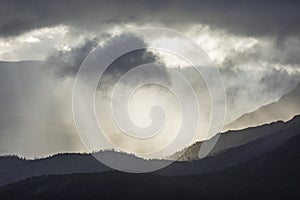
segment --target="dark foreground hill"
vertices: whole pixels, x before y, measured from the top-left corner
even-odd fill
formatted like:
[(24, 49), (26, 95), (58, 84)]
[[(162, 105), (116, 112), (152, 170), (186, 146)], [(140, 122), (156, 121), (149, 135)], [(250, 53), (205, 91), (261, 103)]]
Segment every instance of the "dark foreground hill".
[(251, 160), (223, 170), (203, 174), (184, 176), (162, 176), (150, 174), (131, 174), (112, 171), (99, 173), (60, 175), (51, 175), (31, 178), (23, 181), (0, 188), (0, 198), (3, 199), (106, 199), (273, 199), (300, 199), (299, 187), (300, 183), (300, 135), (296, 135), (274, 149)]

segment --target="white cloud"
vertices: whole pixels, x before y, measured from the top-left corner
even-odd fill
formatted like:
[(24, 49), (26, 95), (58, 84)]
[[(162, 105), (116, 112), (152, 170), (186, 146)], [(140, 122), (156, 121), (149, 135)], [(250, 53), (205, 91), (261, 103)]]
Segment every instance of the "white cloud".
[(35, 60), (44, 60), (45, 56), (54, 48), (54, 46), (63, 44), (65, 42), (69, 42), (67, 36), (68, 38), (69, 28), (66, 26), (58, 26), (54, 27), (44, 28), (34, 30), (26, 33), (22, 35), (14, 37), (8, 39), (0, 38), (0, 60), (7, 61)]

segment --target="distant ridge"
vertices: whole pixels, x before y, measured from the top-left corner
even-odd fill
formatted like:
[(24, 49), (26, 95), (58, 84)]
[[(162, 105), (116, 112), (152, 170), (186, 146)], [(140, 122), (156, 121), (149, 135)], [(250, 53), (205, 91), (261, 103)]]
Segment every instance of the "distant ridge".
[[(284, 122), (283, 121), (273, 122), (269, 124), (265, 124), (260, 126), (247, 128), (246, 129), (230, 131), (221, 134), (216, 144), (211, 151), (208, 156), (212, 156), (225, 151), (232, 148), (244, 145), (248, 143), (259, 139), (264, 137), (283, 132), (289, 129), (290, 124), (297, 123), (291, 127), (297, 126), (300, 130), (300, 115), (293, 117), (290, 121)], [(178, 160), (183, 161), (190, 161), (199, 160), (198, 153), (201, 147), (203, 142), (200, 141), (195, 143), (189, 147), (176, 154), (180, 154), (185, 151)], [(292, 136), (296, 130), (295, 130), (284, 133), (286, 137)], [(174, 154), (174, 158), (179, 155)], [(169, 157), (172, 159), (172, 156)]]
[(257, 126), (268, 123), (280, 120), (286, 121), (290, 120), (294, 116), (300, 114), (300, 84), (298, 84), (296, 88), (289, 93), (283, 96), (276, 102), (263, 106), (252, 112), (244, 114), (240, 117), (231, 123), (225, 126), (223, 130), (239, 130), (244, 128)]

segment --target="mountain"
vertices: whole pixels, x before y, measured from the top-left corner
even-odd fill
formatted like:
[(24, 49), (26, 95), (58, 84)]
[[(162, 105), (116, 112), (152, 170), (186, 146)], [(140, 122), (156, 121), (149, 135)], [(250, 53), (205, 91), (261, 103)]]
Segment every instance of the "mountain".
[(244, 114), (240, 117), (231, 123), (225, 126), (223, 130), (234, 130), (246, 128), (260, 125), (280, 120), (286, 121), (289, 120), (294, 116), (300, 114), (300, 83), (296, 88), (289, 93), (283, 96), (276, 102), (263, 106), (252, 112)]
[[(229, 168), (257, 157), (263, 153), (266, 153), (274, 149), (299, 133), (300, 127), (300, 115), (287, 122), (278, 122), (259, 127), (246, 129), (243, 131), (233, 131), (222, 134), (211, 155), (203, 159), (189, 159), (195, 161), (177, 161), (168, 166), (167, 167), (153, 173), (157, 175), (172, 176), (182, 176), (200, 174), (206, 173), (218, 170), (223, 170)], [(111, 169), (97, 161), (92, 155), (86, 154), (60, 154), (48, 158), (36, 160), (23, 160), (16, 157), (4, 157), (0, 158), (0, 186), (19, 181), (30, 177), (55, 174), (89, 173), (110, 171)], [(163, 161), (148, 161), (139, 159), (143, 162), (165, 162)], [(198, 148), (202, 144), (198, 143), (194, 145)], [(193, 156), (198, 154), (197, 152), (193, 152)], [(98, 152), (103, 154), (110, 152)], [(115, 153), (120, 155), (120, 153)]]
[(51, 175), (31, 178), (0, 188), (0, 199), (87, 199), (170, 199), (264, 199), (300, 199), (299, 187), (300, 183), (300, 134), (297, 134), (272, 150), (246, 162), (231, 167), (226, 169), (214, 171), (209, 173), (183, 176), (163, 176), (152, 174), (132, 174), (113, 171), (108, 172), (62, 175)]
[[(285, 137), (278, 140), (271, 139), (275, 142), (269, 144), (271, 149), (273, 144), (275, 146), (298, 133), (297, 131), (300, 127), (300, 117), (296, 116), (291, 121), (285, 122), (280, 121), (271, 123), (256, 127), (247, 128), (242, 130), (230, 131), (220, 134), (219, 138), (216, 144), (211, 151), (208, 156), (213, 156), (220, 153), (232, 148), (241, 146), (254, 141), (258, 141), (259, 139), (266, 138)], [(180, 152), (170, 158), (178, 156), (178, 154), (182, 154), (178, 160), (185, 161), (187, 160), (192, 161), (199, 160), (198, 155), (200, 149), (203, 143), (200, 141), (185, 149), (183, 154)], [(273, 137), (266, 137), (271, 136)]]

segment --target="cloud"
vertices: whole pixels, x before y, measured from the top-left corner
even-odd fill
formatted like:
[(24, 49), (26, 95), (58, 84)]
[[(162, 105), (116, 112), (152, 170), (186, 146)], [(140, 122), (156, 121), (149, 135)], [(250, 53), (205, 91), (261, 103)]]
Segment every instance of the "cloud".
[(46, 58), (44, 63), (44, 67), (48, 70), (50, 70), (52, 74), (53, 74), (60, 77), (71, 76), (75, 76), (81, 64), (85, 58), (91, 51), (94, 48), (98, 45), (98, 43), (97, 39), (86, 39), (85, 41), (78, 46), (71, 49), (66, 50), (64, 49), (60, 50), (56, 50), (50, 53)]
[[(97, 45), (99, 44), (98, 39), (87, 39), (81, 44), (69, 50), (58, 50), (53, 52), (48, 55), (43, 65), (45, 69), (51, 72), (55, 76), (63, 78), (67, 76), (71, 77), (75, 77), (78, 71), (81, 64), (86, 57), (95, 47), (100, 48), (101, 51), (109, 51), (113, 52), (121, 46), (126, 46), (130, 47), (133, 43), (139, 46), (147, 46), (144, 41), (140, 38), (134, 35), (130, 34), (121, 34), (121, 35), (113, 37), (109, 39), (103, 44), (99, 46)], [(119, 78), (130, 70), (140, 65), (152, 63), (163, 64), (159, 57), (150, 51), (146, 49), (139, 49), (127, 53), (121, 56), (112, 62), (107, 68), (104, 72), (99, 82), (99, 87), (102, 91), (107, 90), (112, 88)], [(131, 84), (137, 84), (139, 81), (144, 80), (148, 77), (153, 77), (159, 80), (165, 80), (166, 84), (170, 82), (168, 75), (164, 66), (162, 67), (153, 67), (151, 74), (140, 74)], [(89, 73), (94, 73), (93, 69), (92, 67)]]
[(0, 16), (0, 36), (5, 37), (18, 35), (30, 30), (45, 27), (54, 26), (60, 24), (64, 24), (76, 27), (80, 29), (98, 30), (100, 29), (105, 30), (106, 28), (127, 23), (132, 23), (141, 26), (148, 24), (166, 26), (171, 28), (180, 29), (187, 26), (199, 23), (210, 25), (214, 27), (225, 29), (232, 33), (246, 35), (275, 35), (279, 37), (284, 37), (287, 35), (299, 35), (300, 29), (298, 24), (300, 17), (299, 6), (300, 2), (296, 1), (261, 1), (257, 0), (251, 1), (236, 1), (232, 0), (226, 1), (222, 0), (212, 1), (195, 1), (191, 0), (183, 1), (176, 0), (167, 3), (161, 0), (147, 1), (130, 1), (125, 4), (121, 1), (117, 0), (109, 1), (81, 1), (77, 0), (70, 2), (66, 0), (58, 1), (7, 1), (1, 1)]
[(259, 65), (261, 69), (262, 68), (266, 68), (265, 64), (266, 65), (270, 65), (266, 67), (276, 67), (276, 65), (282, 65), (286, 67), (289, 65), (295, 68), (299, 68), (300, 60), (299, 56), (300, 50), (299, 48), (300, 42), (299, 38), (294, 37), (290, 37), (278, 43), (277, 41), (271, 38), (267, 39), (260, 39), (256, 44), (251, 47), (244, 50), (239, 49), (233, 50), (225, 57), (223, 62), (221, 65), (225, 68), (240, 67), (246, 64), (251, 64), (255, 70)]
[[(295, 63), (289, 60), (289, 53), (281, 54), (281, 51), (293, 52), (297, 51), (296, 45), (289, 45), (298, 40), (291, 38), (287, 40), (279, 46), (274, 40), (259, 38), (255, 44), (246, 48), (225, 47), (230, 49), (230, 52), (226, 52), (224, 60), (217, 64), (220, 69), (225, 83), (227, 95), (227, 108), (230, 112), (227, 117), (227, 121), (231, 121), (245, 112), (249, 112), (262, 105), (275, 101), (282, 95), (286, 93), (294, 87), (299, 81), (299, 72), (289, 73), (288, 69), (282, 66)], [(98, 89), (105, 93), (105, 91), (110, 91), (121, 76), (138, 65), (149, 63), (161, 63), (163, 59), (149, 51), (143, 49), (127, 53), (114, 61), (106, 70), (99, 83)], [(99, 42), (95, 40), (86, 40), (85, 42), (69, 51), (58, 51), (48, 56), (45, 66), (54, 72), (58, 77), (75, 76), (81, 63), (85, 57)], [(99, 47), (105, 50), (112, 51), (120, 45), (125, 46), (134, 43), (144, 46), (145, 44), (142, 39), (130, 34), (122, 34), (107, 41)], [(160, 80), (164, 79), (166, 82), (170, 83), (168, 75), (165, 69), (161, 68), (154, 69), (152, 76), (145, 74), (140, 74), (136, 79), (133, 85), (148, 77), (155, 77)], [(181, 68), (181, 72), (187, 75), (188, 79), (192, 78), (194, 73), (187, 68)], [(192, 81), (196, 88), (203, 92), (205, 89), (197, 79)], [(282, 63), (279, 68), (275, 66)], [(247, 40), (243, 43), (247, 44)], [(263, 93), (264, 95), (258, 95)]]
[[(45, 52), (52, 50), (43, 63), (43, 69), (37, 68), (26, 71), (21, 70), (11, 71), (11, 75), (18, 72), (21, 78), (9, 79), (7, 75), (12, 68), (0, 74), (0, 105), (1, 111), (0, 126), (3, 131), (0, 136), (0, 152), (21, 153), (28, 155), (42, 155), (59, 151), (68, 151), (82, 150), (73, 126), (70, 102), (74, 78), (81, 64), (90, 51), (98, 45), (104, 51), (111, 51), (121, 45), (126, 46), (135, 43), (145, 46), (143, 39), (129, 34), (123, 34), (112, 38), (104, 43), (99, 44), (100, 38), (98, 33), (111, 33), (128, 27), (151, 26), (161, 26), (175, 29), (183, 32), (188, 35), (195, 28), (194, 37), (199, 36), (198, 41), (211, 56), (220, 68), (225, 84), (227, 96), (227, 122), (237, 117), (245, 112), (249, 112), (264, 104), (274, 101), (294, 87), (299, 81), (299, 37), (300, 29), (298, 23), (300, 21), (299, 2), (293, 1), (239, 1), (176, 1), (168, 2), (156, 0), (152, 1), (130, 1), (125, 4), (120, 1), (66, 1), (36, 1), (30, 0), (25, 2), (19, 1), (2, 1), (0, 9), (0, 34), (3, 50), (1, 56), (14, 60), (44, 58)], [(159, 56), (145, 48), (127, 53), (116, 59), (106, 70), (98, 87), (99, 91), (110, 90), (121, 76), (138, 65), (149, 63), (159, 63), (164, 64)], [(203, 99), (205, 86), (190, 67), (178, 69), (185, 74), (199, 94)], [(149, 77), (170, 81), (166, 68), (154, 68), (150, 74), (140, 74), (132, 84), (136, 83)], [(55, 31), (54, 37), (49, 33), (61, 26), (62, 30)], [(170, 44), (178, 44), (179, 41), (170, 39)], [(144, 90), (141, 96), (148, 96), (148, 90)], [(54, 42), (63, 34), (62, 42)], [(142, 98), (141, 106), (147, 101)], [(87, 39), (81, 40), (84, 35)], [(10, 47), (6, 47), (8, 42)], [(140, 146), (135, 148), (144, 148)]]

